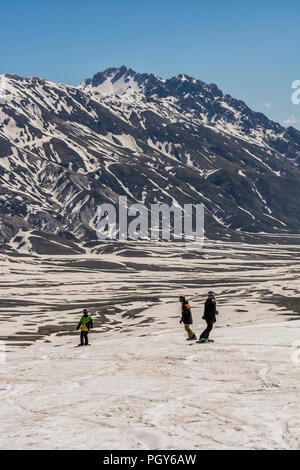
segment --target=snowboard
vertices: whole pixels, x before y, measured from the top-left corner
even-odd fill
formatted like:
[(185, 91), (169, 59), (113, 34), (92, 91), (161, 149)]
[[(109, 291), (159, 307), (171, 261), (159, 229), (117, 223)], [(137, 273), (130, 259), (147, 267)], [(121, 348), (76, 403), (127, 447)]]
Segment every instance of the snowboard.
[(206, 339), (205, 341), (201, 341), (201, 340), (196, 341), (196, 343), (203, 344), (214, 342), (214, 340), (210, 339)]

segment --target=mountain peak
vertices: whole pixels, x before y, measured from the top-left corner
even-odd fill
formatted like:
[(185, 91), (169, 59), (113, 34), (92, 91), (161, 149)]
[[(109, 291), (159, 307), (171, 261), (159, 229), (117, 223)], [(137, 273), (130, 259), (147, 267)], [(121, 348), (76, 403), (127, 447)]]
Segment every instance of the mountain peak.
[(98, 72), (90, 79), (85, 80), (79, 87), (85, 90), (104, 96), (129, 94), (130, 95), (139, 92), (145, 92), (149, 87), (165, 82), (161, 78), (152, 74), (143, 73), (143, 74), (136, 72), (132, 69), (124, 65), (118, 68), (108, 68), (102, 72)]
[(139, 73), (128, 67), (124, 65), (118, 67), (108, 68), (101, 72), (96, 73), (93, 77), (84, 81), (79, 87), (84, 90), (100, 96), (129, 95), (136, 93), (144, 93), (148, 95), (164, 88), (163, 94), (166, 95), (176, 93), (180, 94), (189, 92), (193, 94), (204, 93), (212, 94), (215, 96), (222, 96), (222, 91), (214, 84), (207, 84), (186, 74), (179, 74), (169, 79), (165, 80), (158, 76), (153, 74), (143, 73)]
[(192, 81), (192, 82), (196, 82), (196, 78), (195, 80), (194, 78), (189, 76), (190, 75), (183, 74), (179, 74), (175, 77), (174, 78), (181, 82)]

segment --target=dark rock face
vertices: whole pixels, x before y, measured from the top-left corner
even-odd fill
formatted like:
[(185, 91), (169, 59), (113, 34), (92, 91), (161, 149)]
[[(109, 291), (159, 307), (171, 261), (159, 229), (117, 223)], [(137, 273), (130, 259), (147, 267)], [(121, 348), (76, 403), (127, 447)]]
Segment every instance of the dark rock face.
[(23, 78), (12, 75), (4, 76), (5, 100), (0, 106), (0, 242), (18, 250), (26, 245), (29, 250), (46, 252), (48, 243), (51, 253), (55, 252), (55, 242), (58, 251), (81, 252), (83, 245), (96, 241), (95, 216), (98, 204), (105, 202), (117, 202), (119, 194), (128, 196), (129, 203), (142, 202), (147, 205), (157, 202), (171, 204), (176, 200), (181, 207), (186, 203), (204, 203), (206, 210), (206, 233), (207, 237), (235, 239), (245, 232), (300, 233), (300, 132), (291, 127), (285, 129), (262, 114), (254, 112), (242, 102), (222, 93), (215, 84), (207, 84), (183, 74), (165, 81), (153, 74), (139, 74), (124, 66), (118, 69), (111, 68), (97, 74), (78, 87), (56, 84), (37, 78)]

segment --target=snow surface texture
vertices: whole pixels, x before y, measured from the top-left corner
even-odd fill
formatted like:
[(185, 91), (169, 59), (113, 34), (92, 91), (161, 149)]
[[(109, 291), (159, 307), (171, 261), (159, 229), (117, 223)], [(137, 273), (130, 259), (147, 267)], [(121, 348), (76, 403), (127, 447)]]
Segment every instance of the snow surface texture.
[[(270, 247), (214, 243), (195, 256), (184, 254), (180, 245), (158, 245), (147, 252), (122, 250), (118, 253), (89, 257), (56, 258), (36, 257), (3, 259), (1, 265), (7, 280), (2, 286), (1, 333), (24, 341), (25, 333), (31, 335), (31, 346), (22, 348), (23, 342), (7, 340), (7, 364), (0, 364), (0, 449), (7, 449), (235, 449), (300, 449), (299, 398), (300, 360), (300, 326), (299, 311), (295, 306), (299, 300), (299, 247)], [(177, 297), (183, 293), (187, 295), (193, 308), (194, 328), (198, 336), (204, 326), (201, 319), (206, 292), (211, 288), (216, 289), (220, 314), (212, 336), (216, 343), (202, 345), (185, 341), (184, 329), (179, 323), (180, 313)], [(95, 330), (90, 335), (91, 347), (77, 348), (78, 334), (74, 330), (80, 315), (79, 307), (90, 306), (95, 322)], [(119, 265), (102, 267), (96, 263), (105, 260)], [(33, 337), (39, 327), (43, 327), (38, 338)], [(50, 325), (61, 327), (51, 334)]]
[[(91, 336), (93, 346), (74, 349), (74, 342), (58, 338), (50, 345), (38, 344), (24, 351), (10, 355), (8, 364), (0, 375), (1, 391), (1, 448), (52, 449), (251, 449), (299, 449), (299, 378), (299, 366), (292, 362), (293, 341), (299, 338), (300, 321), (243, 326), (215, 329), (215, 343), (203, 345), (186, 343), (176, 320), (170, 318), (178, 306), (172, 303), (163, 310), (168, 326), (154, 323), (145, 336), (140, 334)], [(157, 317), (157, 307), (147, 313)]]

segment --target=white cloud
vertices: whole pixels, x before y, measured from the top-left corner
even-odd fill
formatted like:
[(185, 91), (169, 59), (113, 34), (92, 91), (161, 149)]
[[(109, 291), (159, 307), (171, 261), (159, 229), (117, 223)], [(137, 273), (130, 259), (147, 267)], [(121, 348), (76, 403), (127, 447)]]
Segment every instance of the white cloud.
[(270, 108), (272, 107), (272, 104), (268, 102), (265, 102), (264, 105), (265, 107)]
[(290, 117), (284, 120), (283, 119), (283, 124), (286, 125), (293, 125), (297, 123), (297, 120), (295, 116), (290, 116)]

